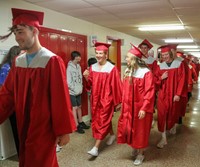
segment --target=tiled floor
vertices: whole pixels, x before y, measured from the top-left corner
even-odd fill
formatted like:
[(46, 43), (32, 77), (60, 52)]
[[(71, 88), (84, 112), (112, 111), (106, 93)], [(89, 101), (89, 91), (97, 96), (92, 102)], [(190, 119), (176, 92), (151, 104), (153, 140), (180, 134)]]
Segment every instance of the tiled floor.
[[(150, 144), (148, 149), (146, 150), (144, 163), (141, 166), (145, 167), (200, 167), (200, 80), (198, 84), (194, 85), (193, 96), (187, 109), (187, 113), (183, 120), (183, 125), (178, 125), (176, 135), (168, 135), (168, 144), (162, 149), (157, 149), (156, 144), (160, 138), (160, 134), (158, 133), (156, 125), (152, 128), (150, 138)], [(91, 135), (91, 130), (86, 130), (86, 134), (79, 134), (75, 133), (71, 135), (71, 142), (66, 146), (57, 154), (60, 166), (61, 167), (127, 167), (134, 166), (131, 155), (131, 148), (126, 145), (119, 145), (115, 143), (110, 146), (106, 146), (105, 141), (103, 142), (101, 147), (99, 156), (97, 158), (93, 158), (88, 155), (87, 152), (94, 145), (94, 141)], [(0, 162), (0, 167), (18, 167), (17, 157), (16, 156), (9, 159)], [(117, 121), (120, 113), (116, 113), (113, 120), (115, 131), (116, 129)]]

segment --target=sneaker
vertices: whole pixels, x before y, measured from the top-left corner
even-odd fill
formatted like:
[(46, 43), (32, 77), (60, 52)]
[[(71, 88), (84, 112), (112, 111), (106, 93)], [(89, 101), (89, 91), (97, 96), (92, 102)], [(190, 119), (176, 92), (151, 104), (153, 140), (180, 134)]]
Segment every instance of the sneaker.
[(76, 133), (77, 132), (81, 134), (84, 134), (85, 132), (79, 124), (77, 127)]
[(133, 149), (132, 152), (132, 157), (136, 157), (138, 154), (138, 150), (137, 149)]
[(176, 125), (174, 125), (169, 131), (170, 134), (176, 134)]
[(182, 124), (182, 117), (179, 117), (179, 121), (178, 124)]
[(98, 156), (98, 148), (94, 147), (89, 151), (87, 153), (93, 156)]
[(58, 144), (56, 147), (56, 153), (60, 152), (62, 148), (62, 146), (61, 148)]
[(109, 138), (106, 143), (108, 145), (112, 145), (116, 138), (116, 136), (114, 135), (110, 135)]
[(157, 148), (161, 148), (160, 149), (164, 148), (164, 147), (167, 143), (167, 142), (166, 138), (162, 138), (158, 144), (157, 143)]
[(144, 159), (144, 155), (140, 154), (138, 155), (137, 156), (134, 162), (134, 165), (139, 166), (137, 165), (141, 165)]
[(83, 122), (79, 123), (79, 124), (82, 128), (83, 129), (89, 129), (91, 127), (87, 125)]

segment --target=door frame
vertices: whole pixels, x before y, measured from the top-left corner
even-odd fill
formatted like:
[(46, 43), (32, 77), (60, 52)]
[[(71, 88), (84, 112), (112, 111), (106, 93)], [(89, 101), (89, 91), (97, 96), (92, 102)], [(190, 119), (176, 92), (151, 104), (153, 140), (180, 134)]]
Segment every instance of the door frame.
[(120, 74), (121, 74), (121, 39), (115, 37), (107, 36), (107, 40), (111, 40), (117, 42), (117, 68)]

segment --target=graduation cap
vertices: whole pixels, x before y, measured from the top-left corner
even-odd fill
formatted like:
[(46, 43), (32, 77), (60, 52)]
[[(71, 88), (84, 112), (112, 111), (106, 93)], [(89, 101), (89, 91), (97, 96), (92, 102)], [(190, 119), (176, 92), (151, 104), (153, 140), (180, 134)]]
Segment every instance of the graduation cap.
[(161, 46), (157, 49), (162, 53), (171, 51), (171, 47), (168, 45), (164, 45), (162, 46)]
[(95, 46), (97, 48), (94, 48), (98, 51), (108, 51), (108, 49), (111, 45), (107, 43), (97, 42), (96, 41)]
[(27, 10), (22, 9), (12, 8), (13, 22), (13, 26), (16, 25), (23, 24), (36, 27), (39, 28), (43, 23), (43, 21), (44, 13), (42, 12)]
[(172, 49), (176, 50), (178, 45), (179, 44), (168, 44), (168, 46)]
[(178, 57), (180, 57), (184, 58), (185, 57), (183, 52), (179, 51), (176, 52)]
[(135, 46), (131, 43), (129, 43), (133, 46), (132, 47), (128, 52), (132, 54), (141, 59), (143, 55), (143, 53)]
[(144, 39), (138, 46), (140, 49), (142, 45), (147, 45), (150, 50), (153, 46), (147, 39)]

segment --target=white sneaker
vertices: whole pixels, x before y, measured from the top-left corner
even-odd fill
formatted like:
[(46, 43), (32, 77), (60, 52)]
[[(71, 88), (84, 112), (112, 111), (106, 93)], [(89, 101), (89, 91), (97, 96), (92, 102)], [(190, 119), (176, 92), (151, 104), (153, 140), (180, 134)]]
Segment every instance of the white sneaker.
[(137, 156), (134, 162), (134, 165), (139, 166), (137, 165), (141, 165), (144, 159), (144, 155), (140, 154), (138, 155)]
[(87, 153), (93, 156), (98, 156), (98, 148), (94, 147), (89, 151)]
[(170, 134), (176, 134), (176, 125), (174, 125), (169, 131)]
[(114, 135), (110, 135), (109, 138), (106, 143), (108, 145), (112, 145), (116, 138), (116, 136)]
[(167, 142), (166, 138), (162, 138), (158, 144), (157, 143), (157, 147), (161, 149), (165, 147), (164, 146), (168, 143)]
[(132, 157), (136, 157), (138, 154), (138, 150), (137, 149), (133, 149), (132, 152)]
[(56, 147), (56, 152), (60, 152), (62, 148), (62, 146), (61, 148), (58, 144)]

